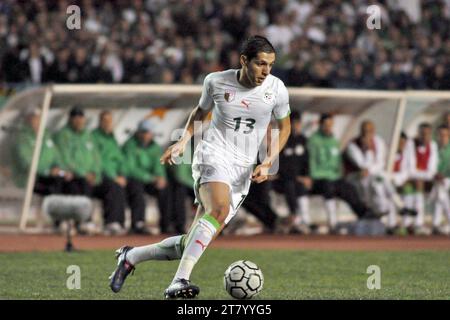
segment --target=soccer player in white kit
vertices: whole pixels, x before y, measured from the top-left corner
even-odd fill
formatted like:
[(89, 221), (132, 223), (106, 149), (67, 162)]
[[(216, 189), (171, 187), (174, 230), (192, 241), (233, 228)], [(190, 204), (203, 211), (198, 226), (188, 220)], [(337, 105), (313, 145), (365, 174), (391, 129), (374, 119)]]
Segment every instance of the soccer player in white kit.
[[(252, 180), (258, 184), (268, 179), (269, 171), (290, 135), (290, 109), (287, 89), (281, 80), (269, 74), (275, 61), (275, 49), (265, 37), (253, 36), (246, 40), (242, 47), (240, 58), (241, 68), (211, 73), (205, 78), (201, 97), (198, 105), (191, 113), (182, 136), (179, 141), (168, 148), (161, 158), (162, 163), (174, 164), (194, 134), (194, 121), (203, 121), (212, 108), (212, 117), (210, 126), (194, 152), (192, 167), (198, 206), (196, 218), (187, 234), (168, 238), (156, 244), (134, 248), (127, 246), (117, 249), (118, 266), (111, 276), (111, 289), (115, 292), (119, 291), (128, 275), (138, 263), (149, 260), (180, 260), (179, 266), (171, 284), (165, 291), (165, 298), (193, 298), (199, 294), (200, 289), (189, 281), (192, 270), (206, 248), (236, 213), (248, 192)], [(278, 139), (272, 139), (270, 151), (254, 169), (259, 148), (267, 131), (272, 115), (277, 119), (279, 130)]]

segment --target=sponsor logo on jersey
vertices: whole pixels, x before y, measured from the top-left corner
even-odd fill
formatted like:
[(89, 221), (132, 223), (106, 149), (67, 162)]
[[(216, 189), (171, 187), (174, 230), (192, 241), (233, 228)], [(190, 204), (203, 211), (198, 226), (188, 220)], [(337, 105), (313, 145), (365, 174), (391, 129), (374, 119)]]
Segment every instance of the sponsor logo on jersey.
[(242, 101), (241, 99), (241, 104), (244, 105), (248, 110), (250, 103), (250, 102), (243, 99)]
[(227, 89), (225, 91), (224, 97), (227, 102), (232, 102), (235, 98), (235, 94), (236, 94), (235, 90)]

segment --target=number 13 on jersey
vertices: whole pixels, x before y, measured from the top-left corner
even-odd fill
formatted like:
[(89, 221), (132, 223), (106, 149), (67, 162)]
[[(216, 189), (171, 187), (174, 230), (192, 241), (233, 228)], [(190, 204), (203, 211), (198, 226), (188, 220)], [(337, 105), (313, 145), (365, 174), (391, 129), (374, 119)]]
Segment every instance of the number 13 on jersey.
[(239, 131), (241, 124), (241, 122), (245, 124), (247, 128), (247, 129), (243, 131), (244, 134), (248, 134), (252, 132), (254, 128), (254, 123), (255, 125), (256, 120), (252, 118), (247, 118), (243, 120), (242, 119), (241, 117), (233, 118), (234, 122), (235, 120), (235, 127), (234, 131)]

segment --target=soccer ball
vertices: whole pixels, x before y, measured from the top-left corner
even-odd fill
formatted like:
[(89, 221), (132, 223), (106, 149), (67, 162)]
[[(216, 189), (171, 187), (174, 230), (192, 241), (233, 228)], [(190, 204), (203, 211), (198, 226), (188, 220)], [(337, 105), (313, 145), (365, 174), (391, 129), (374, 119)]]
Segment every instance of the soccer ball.
[(233, 297), (237, 299), (250, 299), (258, 294), (262, 290), (264, 281), (262, 272), (256, 264), (250, 261), (243, 260), (239, 260), (230, 265), (225, 272), (224, 277), (224, 282), (225, 290)]

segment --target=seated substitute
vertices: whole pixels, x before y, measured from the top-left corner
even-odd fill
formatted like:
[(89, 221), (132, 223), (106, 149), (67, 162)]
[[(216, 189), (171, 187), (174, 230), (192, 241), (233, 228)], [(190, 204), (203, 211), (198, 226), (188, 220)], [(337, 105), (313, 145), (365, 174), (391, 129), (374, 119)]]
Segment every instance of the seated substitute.
[(309, 174), (309, 157), (307, 147), (307, 138), (302, 133), (302, 118), (300, 112), (293, 111), (291, 115), (291, 124), (292, 132), (283, 151), (280, 155), (280, 166), (278, 172), (278, 179), (273, 181), (273, 186), (275, 190), (284, 193), (286, 198), (290, 213), (292, 231), (298, 231), (308, 233), (311, 222), (309, 211), (309, 201), (308, 194), (312, 186), (312, 180)]
[(388, 215), (388, 219), (387, 226), (389, 230), (394, 229), (397, 224), (397, 210), (404, 214), (409, 213), (402, 202), (393, 185), (389, 179), (387, 179), (385, 168), (386, 164), (386, 145), (384, 141), (376, 132), (375, 124), (371, 120), (366, 120), (361, 123), (359, 136), (352, 140), (348, 145), (344, 154), (344, 160), (347, 180), (355, 186), (364, 202), (374, 210), (378, 210)]
[[(46, 131), (44, 131), (40, 155), (37, 168), (37, 174), (34, 188), (34, 192), (43, 196), (62, 193), (64, 181), (66, 173), (61, 166), (61, 157), (50, 134)], [(37, 108), (32, 108), (26, 112), (24, 125), (18, 134), (17, 141), (14, 145), (13, 153), (15, 158), (13, 169), (17, 186), (21, 187), (25, 187), (31, 165), (34, 150), (36, 143), (36, 139), (41, 119), (41, 111)]]
[(434, 206), (433, 227), (433, 234), (443, 234), (441, 227), (443, 213), (447, 218), (447, 223), (450, 224), (450, 128), (445, 125), (438, 126), (438, 137), (439, 159), (438, 168), (433, 188), (431, 194), (431, 199), (433, 199)]
[(105, 203), (105, 210), (104, 233), (113, 235), (125, 233), (124, 227), (126, 199), (125, 190), (127, 182), (125, 175), (126, 174), (125, 161), (122, 150), (117, 141), (114, 135), (113, 116), (112, 112), (108, 110), (100, 113), (99, 118), (99, 123), (98, 127), (92, 131), (92, 138), (96, 148), (100, 156), (101, 166), (101, 172), (102, 184), (114, 188), (116, 197)]
[(148, 120), (144, 120), (139, 123), (136, 133), (124, 144), (123, 149), (127, 164), (127, 198), (131, 209), (132, 219), (132, 226), (131, 233), (140, 234), (145, 234), (149, 233), (145, 226), (145, 193), (156, 196), (158, 203), (158, 207), (160, 216), (159, 223), (161, 233), (167, 233), (169, 222), (168, 210), (169, 206), (167, 176), (165, 167), (161, 164), (159, 160), (162, 154), (162, 149), (153, 139), (153, 124)]
[[(411, 159), (409, 155), (409, 149), (412, 142), (411, 141), (404, 132), (401, 133), (395, 158), (393, 171), (391, 176), (391, 180), (397, 192), (401, 197), (403, 203), (406, 209), (402, 212), (402, 221), (399, 225), (398, 223), (393, 227), (387, 229), (388, 234), (402, 233), (403, 228), (407, 229), (413, 219), (417, 213), (414, 208), (414, 189), (411, 180), (411, 164), (410, 166)], [(407, 230), (407, 232), (412, 232), (412, 230)]]
[(408, 156), (411, 160), (410, 164), (411, 178), (414, 190), (413, 193), (414, 203), (414, 207), (417, 212), (416, 219), (414, 225), (414, 233), (421, 234), (425, 232), (424, 228), (425, 212), (425, 195), (431, 191), (438, 166), (438, 147), (436, 143), (432, 138), (432, 126), (428, 123), (420, 123), (418, 130), (418, 135), (410, 144)]

